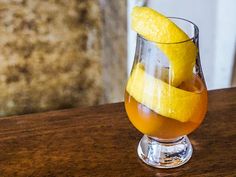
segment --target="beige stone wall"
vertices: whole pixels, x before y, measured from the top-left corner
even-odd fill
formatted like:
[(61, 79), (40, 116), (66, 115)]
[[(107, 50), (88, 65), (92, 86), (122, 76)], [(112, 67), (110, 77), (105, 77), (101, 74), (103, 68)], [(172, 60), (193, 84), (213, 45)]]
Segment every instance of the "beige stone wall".
[[(125, 77), (126, 63), (125, 44), (125, 21), (120, 22), (120, 19), (124, 20), (125, 9), (124, 4), (125, 1), (121, 3), (114, 0), (105, 2), (94, 0), (17, 0), (0, 0), (0, 115), (25, 114), (23, 113), (35, 112), (73, 107), (77, 107), (81, 105), (94, 105), (106, 102), (114, 102), (123, 98), (123, 90)], [(120, 8), (124, 10), (117, 12)], [(116, 13), (112, 10), (116, 8)], [(112, 22), (116, 20), (119, 22)]]

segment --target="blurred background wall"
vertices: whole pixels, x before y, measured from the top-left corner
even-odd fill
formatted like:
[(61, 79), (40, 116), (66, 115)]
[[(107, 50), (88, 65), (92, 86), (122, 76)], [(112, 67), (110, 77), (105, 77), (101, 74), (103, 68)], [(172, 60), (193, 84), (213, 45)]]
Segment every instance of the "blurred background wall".
[(121, 101), (125, 84), (126, 72), (126, 1), (92, 0), (87, 1), (81, 0), (0, 0), (0, 115), (2, 116), (68, 108), (84, 105), (94, 105), (109, 102)]
[(104, 84), (105, 102), (113, 102), (122, 101), (124, 96), (124, 92), (127, 76), (127, 42), (126, 44), (127, 38), (127, 10), (126, 0), (100, 0), (100, 2), (102, 13), (102, 20), (103, 18), (102, 25), (102, 50), (103, 72)]

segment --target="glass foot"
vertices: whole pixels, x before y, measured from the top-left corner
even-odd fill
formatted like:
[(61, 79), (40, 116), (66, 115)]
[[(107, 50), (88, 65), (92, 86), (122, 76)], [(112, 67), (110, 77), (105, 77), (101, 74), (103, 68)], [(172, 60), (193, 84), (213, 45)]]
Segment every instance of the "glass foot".
[(150, 137), (144, 135), (142, 139), (140, 140), (137, 151), (140, 158), (144, 163), (153, 167), (160, 168), (173, 168), (178, 167), (184, 164), (191, 158), (193, 149), (191, 144), (187, 136), (184, 136), (177, 139), (171, 140), (162, 140)]

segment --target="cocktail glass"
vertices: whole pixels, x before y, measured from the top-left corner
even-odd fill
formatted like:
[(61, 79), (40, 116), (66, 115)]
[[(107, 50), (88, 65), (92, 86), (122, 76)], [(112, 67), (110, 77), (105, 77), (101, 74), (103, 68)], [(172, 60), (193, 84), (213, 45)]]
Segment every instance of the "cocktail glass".
[(132, 69), (126, 89), (125, 94), (125, 108), (130, 121), (138, 130), (144, 134), (143, 138), (140, 141), (137, 150), (139, 158), (148, 165), (158, 168), (172, 168), (180, 166), (186, 163), (191, 157), (193, 149), (187, 135), (194, 131), (202, 122), (205, 116), (207, 109), (207, 90), (200, 62), (199, 49), (197, 52), (196, 63), (192, 71), (192, 77), (175, 86), (171, 85), (172, 77), (171, 75), (172, 69), (168, 58), (163, 51), (163, 48), (167, 48), (174, 53), (178, 53), (178, 49), (182, 46), (188, 46), (188, 43), (194, 43), (198, 50), (199, 34), (199, 29), (195, 24), (187, 20), (179, 18), (169, 18), (189, 36), (189, 40), (179, 41), (172, 43), (162, 43), (150, 41), (145, 39), (141, 36), (137, 34), (137, 42), (135, 56)]

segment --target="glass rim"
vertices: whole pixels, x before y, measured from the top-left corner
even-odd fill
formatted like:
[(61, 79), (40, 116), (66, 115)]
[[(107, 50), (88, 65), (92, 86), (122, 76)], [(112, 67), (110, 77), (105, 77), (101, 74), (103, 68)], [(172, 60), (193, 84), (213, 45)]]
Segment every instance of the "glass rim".
[(166, 17), (170, 19), (175, 19), (184, 21), (192, 25), (193, 25), (193, 27), (195, 31), (194, 35), (191, 37), (189, 39), (175, 42), (161, 42), (149, 40), (145, 38), (141, 35), (138, 33), (137, 32), (137, 36), (143, 40), (148, 42), (152, 42), (156, 44), (177, 44), (184, 43), (189, 41), (193, 41), (198, 38), (199, 34), (199, 29), (197, 25), (191, 21), (180, 17)]

